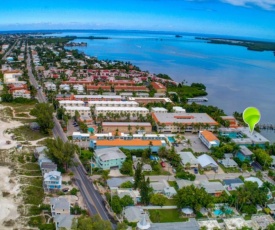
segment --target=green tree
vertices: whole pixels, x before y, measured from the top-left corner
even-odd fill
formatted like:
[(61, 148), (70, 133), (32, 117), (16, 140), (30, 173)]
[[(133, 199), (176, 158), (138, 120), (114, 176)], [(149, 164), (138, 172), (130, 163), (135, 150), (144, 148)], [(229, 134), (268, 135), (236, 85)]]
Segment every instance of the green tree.
[(59, 137), (56, 139), (47, 139), (46, 142), (47, 149), (46, 152), (47, 156), (60, 166), (64, 167), (64, 168), (67, 172), (68, 167), (71, 165), (73, 156), (74, 156), (76, 150), (76, 146), (73, 144), (69, 142), (65, 142), (65, 144)]
[(77, 221), (73, 221), (73, 223), (72, 230), (96, 230), (101, 229), (108, 230), (112, 230), (111, 222), (106, 220), (102, 220), (99, 215), (95, 215), (91, 217), (83, 216), (79, 217)]
[(131, 181), (127, 181), (123, 183), (120, 185), (120, 188), (133, 188), (133, 183)]
[(120, 200), (122, 207), (130, 206), (134, 205), (134, 201), (133, 201), (132, 197), (128, 196), (130, 195), (126, 195), (124, 196), (120, 199)]
[(134, 189), (137, 189), (138, 188), (140, 183), (142, 179), (142, 165), (139, 163), (138, 163), (135, 171), (134, 180)]
[(272, 163), (272, 159), (266, 151), (262, 149), (257, 149), (253, 151), (254, 155), (255, 153), (256, 159), (264, 168), (268, 168), (266, 167), (268, 166)]
[(54, 126), (53, 117), (53, 113), (54, 111), (53, 106), (47, 103), (38, 103), (40, 104), (36, 104), (36, 106), (32, 109), (30, 114), (36, 117), (36, 121), (39, 125), (40, 127), (40, 131), (44, 133), (50, 133)]
[(167, 200), (167, 199), (164, 195), (156, 193), (157, 194), (153, 194), (150, 199), (150, 203), (154, 205), (163, 206)]
[(133, 175), (132, 161), (127, 160), (125, 161), (124, 161), (121, 167), (120, 172), (123, 174), (127, 174), (131, 176)]
[(140, 191), (141, 199), (141, 203), (145, 205), (149, 205), (150, 201), (151, 190), (150, 187), (150, 181), (149, 176), (146, 181), (144, 175), (140, 184)]
[(127, 230), (128, 229), (128, 225), (124, 222), (120, 223), (118, 223), (117, 226), (117, 230)]
[(114, 195), (111, 200), (111, 205), (112, 209), (116, 214), (120, 214), (122, 212), (122, 208), (121, 201), (119, 197), (120, 196)]
[(185, 187), (184, 187), (181, 189), (179, 189), (177, 194), (175, 197), (178, 208), (190, 207), (194, 209), (195, 211), (199, 211), (202, 207), (207, 207), (211, 202), (212, 204), (213, 197), (207, 193), (204, 189), (205, 188), (198, 188), (193, 185)]

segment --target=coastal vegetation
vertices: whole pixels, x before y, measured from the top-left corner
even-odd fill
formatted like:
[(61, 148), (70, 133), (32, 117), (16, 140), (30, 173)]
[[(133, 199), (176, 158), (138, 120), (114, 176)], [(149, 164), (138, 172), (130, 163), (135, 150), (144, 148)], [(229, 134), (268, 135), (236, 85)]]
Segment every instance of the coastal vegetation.
[(207, 40), (208, 43), (215, 44), (225, 44), (230, 45), (241, 46), (245, 47), (249, 50), (254, 51), (275, 51), (275, 42), (256, 41), (251, 40), (235, 39), (217, 38), (201, 38), (197, 37), (196, 39)]

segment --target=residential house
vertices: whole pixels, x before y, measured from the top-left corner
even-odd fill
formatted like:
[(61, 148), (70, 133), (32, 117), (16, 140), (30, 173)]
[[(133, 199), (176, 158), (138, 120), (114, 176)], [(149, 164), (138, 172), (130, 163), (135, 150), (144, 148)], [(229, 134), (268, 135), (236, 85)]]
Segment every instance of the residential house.
[(218, 138), (211, 132), (207, 130), (204, 130), (199, 132), (199, 138), (208, 149), (211, 149), (213, 147), (218, 147), (220, 144), (220, 142)]
[(18, 78), (22, 76), (22, 72), (19, 70), (11, 70), (9, 71), (10, 70), (4, 72), (4, 83), (9, 84), (9, 83), (13, 83), (18, 81)]
[(240, 150), (237, 152), (236, 157), (238, 157), (241, 162), (242, 160), (242, 162), (246, 160), (250, 162), (251, 160), (252, 162), (252, 158), (253, 152), (249, 150), (246, 146), (240, 146)]
[(256, 177), (247, 177), (249, 178), (245, 178), (245, 182), (249, 181), (252, 182), (257, 183), (259, 188), (260, 187), (263, 185), (263, 181)]
[(250, 228), (248, 227), (252, 227), (247, 223), (249, 222), (245, 221), (242, 217), (235, 217), (233, 218), (226, 218), (224, 219), (225, 229), (228, 230), (232, 230), (241, 229), (245, 227)]
[(13, 90), (12, 93), (13, 98), (20, 98), (18, 97), (29, 99), (31, 98), (31, 92), (27, 90), (23, 89), (19, 89), (21, 90)]
[(173, 106), (172, 110), (176, 113), (184, 113), (187, 111), (185, 109), (179, 106)]
[(168, 110), (162, 107), (152, 107), (151, 110), (151, 112), (158, 113), (167, 113), (168, 111)]
[(176, 182), (179, 190), (180, 189), (184, 187), (190, 186), (192, 185), (196, 186), (199, 184), (195, 181), (193, 181), (181, 179), (180, 180), (176, 180)]
[(152, 188), (154, 193), (160, 193), (168, 197), (169, 198), (170, 198), (178, 193), (176, 191), (174, 188), (175, 187), (171, 187), (166, 180), (160, 180), (162, 181), (155, 182), (151, 182), (150, 185)]
[(42, 170), (42, 175), (45, 175), (43, 174), (48, 173), (52, 171), (57, 171), (57, 165), (55, 163), (51, 162), (42, 162), (41, 167), (40, 165), (41, 172)]
[(208, 194), (212, 195), (217, 197), (221, 195), (224, 190), (225, 192), (225, 189), (223, 185), (219, 182), (213, 182), (205, 181), (201, 181), (201, 182), (200, 186), (203, 187)]
[(198, 168), (198, 161), (196, 157), (194, 156), (192, 152), (178, 152), (178, 154), (179, 154), (181, 158), (181, 162), (184, 167), (189, 164), (189, 167), (192, 168)]
[(52, 172), (45, 173), (44, 176), (43, 186), (46, 191), (60, 190), (62, 187), (62, 179), (61, 172), (57, 171), (50, 171)]
[(139, 191), (138, 190), (126, 189), (117, 189), (117, 191), (116, 191), (118, 196), (121, 198), (122, 198), (127, 195), (131, 197), (133, 199), (135, 206), (138, 202), (139, 204), (141, 200), (141, 196)]
[(104, 170), (116, 167), (121, 168), (121, 167), (123, 163), (126, 159), (126, 155), (117, 147), (112, 147), (114, 148), (96, 149), (94, 153), (94, 158), (96, 163), (98, 167), (104, 169)]
[(162, 84), (158, 82), (151, 82), (151, 86), (154, 88), (157, 93), (166, 93), (166, 89), (167, 90), (165, 86)]
[(267, 229), (268, 225), (273, 224), (274, 224), (275, 221), (274, 220), (270, 215), (253, 215), (251, 218), (252, 225), (254, 229)]
[(66, 214), (70, 214), (70, 205), (69, 201), (65, 198), (61, 197), (56, 197), (58, 198), (52, 198), (50, 199), (51, 213), (53, 217), (58, 216), (56, 215)]
[(37, 160), (39, 156), (39, 155), (43, 153), (44, 154), (45, 154), (45, 150), (48, 148), (46, 146), (42, 146), (40, 147), (36, 147), (34, 151), (34, 155)]
[(73, 220), (75, 217), (74, 215), (62, 214), (55, 216), (54, 219), (56, 230), (66, 229), (67, 230), (71, 230), (72, 224), (73, 224)]
[[(150, 164), (142, 164), (142, 171), (145, 172), (143, 171), (151, 172), (152, 170), (152, 168)], [(138, 160), (136, 161), (135, 161), (133, 165), (135, 170), (137, 169), (137, 165), (139, 162), (141, 165), (141, 161), (140, 163)]]
[(211, 170), (211, 169), (215, 171), (218, 170), (218, 165), (212, 157), (206, 154), (204, 154), (202, 155), (197, 158), (198, 162), (201, 167), (202, 168), (206, 170)]
[(238, 164), (232, 159), (228, 157), (225, 157), (225, 158), (220, 161), (220, 162), (224, 167), (229, 168), (233, 168), (238, 167)]
[(176, 230), (180, 229), (187, 230), (199, 230), (200, 228), (200, 227), (196, 219), (194, 218), (190, 218), (188, 221), (184, 222), (174, 222), (168, 223), (151, 223), (150, 226), (149, 230)]
[(127, 206), (129, 207), (125, 207), (125, 209), (123, 211), (123, 215), (128, 222), (132, 223), (136, 223), (140, 221), (145, 214), (149, 220), (149, 217), (148, 216), (141, 207), (131, 206)]
[(239, 187), (244, 185), (244, 183), (240, 178), (236, 178), (234, 179), (225, 179), (224, 178), (223, 183), (225, 187), (228, 191), (236, 190)]
[(54, 83), (50, 82), (46, 82), (45, 84), (44, 82), (45, 88), (49, 91), (56, 91), (56, 85)]
[(40, 153), (38, 157), (38, 163), (41, 168), (42, 163), (49, 162), (51, 163), (52, 161), (53, 160), (49, 159), (45, 153)]
[(133, 182), (134, 178), (133, 180), (133, 177), (124, 177), (120, 178), (111, 178), (107, 180), (107, 184), (109, 188), (121, 187), (119, 186), (125, 182), (128, 182), (129, 181)]

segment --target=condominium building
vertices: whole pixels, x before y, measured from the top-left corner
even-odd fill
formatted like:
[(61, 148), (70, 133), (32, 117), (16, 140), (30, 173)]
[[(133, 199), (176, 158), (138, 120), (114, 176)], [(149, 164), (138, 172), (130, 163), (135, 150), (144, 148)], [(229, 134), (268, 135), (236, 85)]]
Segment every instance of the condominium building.
[[(117, 114), (125, 113), (129, 113), (130, 114), (130, 118), (135, 118), (139, 116), (139, 115), (146, 116), (149, 112), (150, 111), (146, 108), (140, 107), (108, 107), (104, 106), (106, 107), (96, 107), (94, 111), (95, 116), (98, 117), (100, 113), (101, 114), (104, 116), (105, 116), (110, 113)], [(124, 118), (122, 117), (121, 117), (122, 119)]]
[(165, 98), (149, 97), (129, 97), (128, 100), (131, 101), (135, 101), (139, 103), (139, 104), (143, 104), (145, 105), (149, 103), (161, 102), (164, 103), (172, 103), (171, 99), (169, 98), (167, 98), (163, 97)]
[(119, 130), (119, 132), (128, 133), (135, 133), (141, 131), (147, 133), (151, 133), (152, 131), (152, 127), (151, 123), (147, 122), (102, 122), (102, 132), (117, 132), (115, 131)]
[(208, 149), (212, 148), (213, 147), (218, 147), (220, 144), (220, 142), (218, 138), (211, 132), (207, 130), (204, 130), (199, 132), (199, 138)]
[(88, 106), (101, 107), (137, 107), (140, 105), (137, 102), (133, 101), (89, 101), (88, 104)]
[(87, 116), (91, 116), (91, 111), (89, 107), (75, 107), (67, 106), (69, 107), (64, 107), (66, 111), (66, 113), (70, 115), (71, 116), (75, 116), (76, 111), (79, 111), (77, 112), (81, 115)]
[(204, 113), (187, 113), (183, 112), (181, 113), (152, 113), (152, 116), (156, 124), (158, 132), (168, 132), (166, 133), (185, 131), (198, 131), (201, 129), (207, 129), (213, 131), (216, 125), (218, 127), (218, 123), (209, 116), (208, 114)]

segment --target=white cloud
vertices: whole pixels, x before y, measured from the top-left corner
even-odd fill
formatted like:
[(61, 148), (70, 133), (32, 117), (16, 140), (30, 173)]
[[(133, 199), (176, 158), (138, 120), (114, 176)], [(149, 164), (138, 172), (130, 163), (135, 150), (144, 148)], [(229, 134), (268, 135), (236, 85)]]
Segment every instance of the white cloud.
[(237, 6), (241, 6), (248, 7), (252, 5), (255, 5), (262, 8), (266, 10), (275, 10), (275, 0), (220, 0), (223, 2), (231, 4)]

